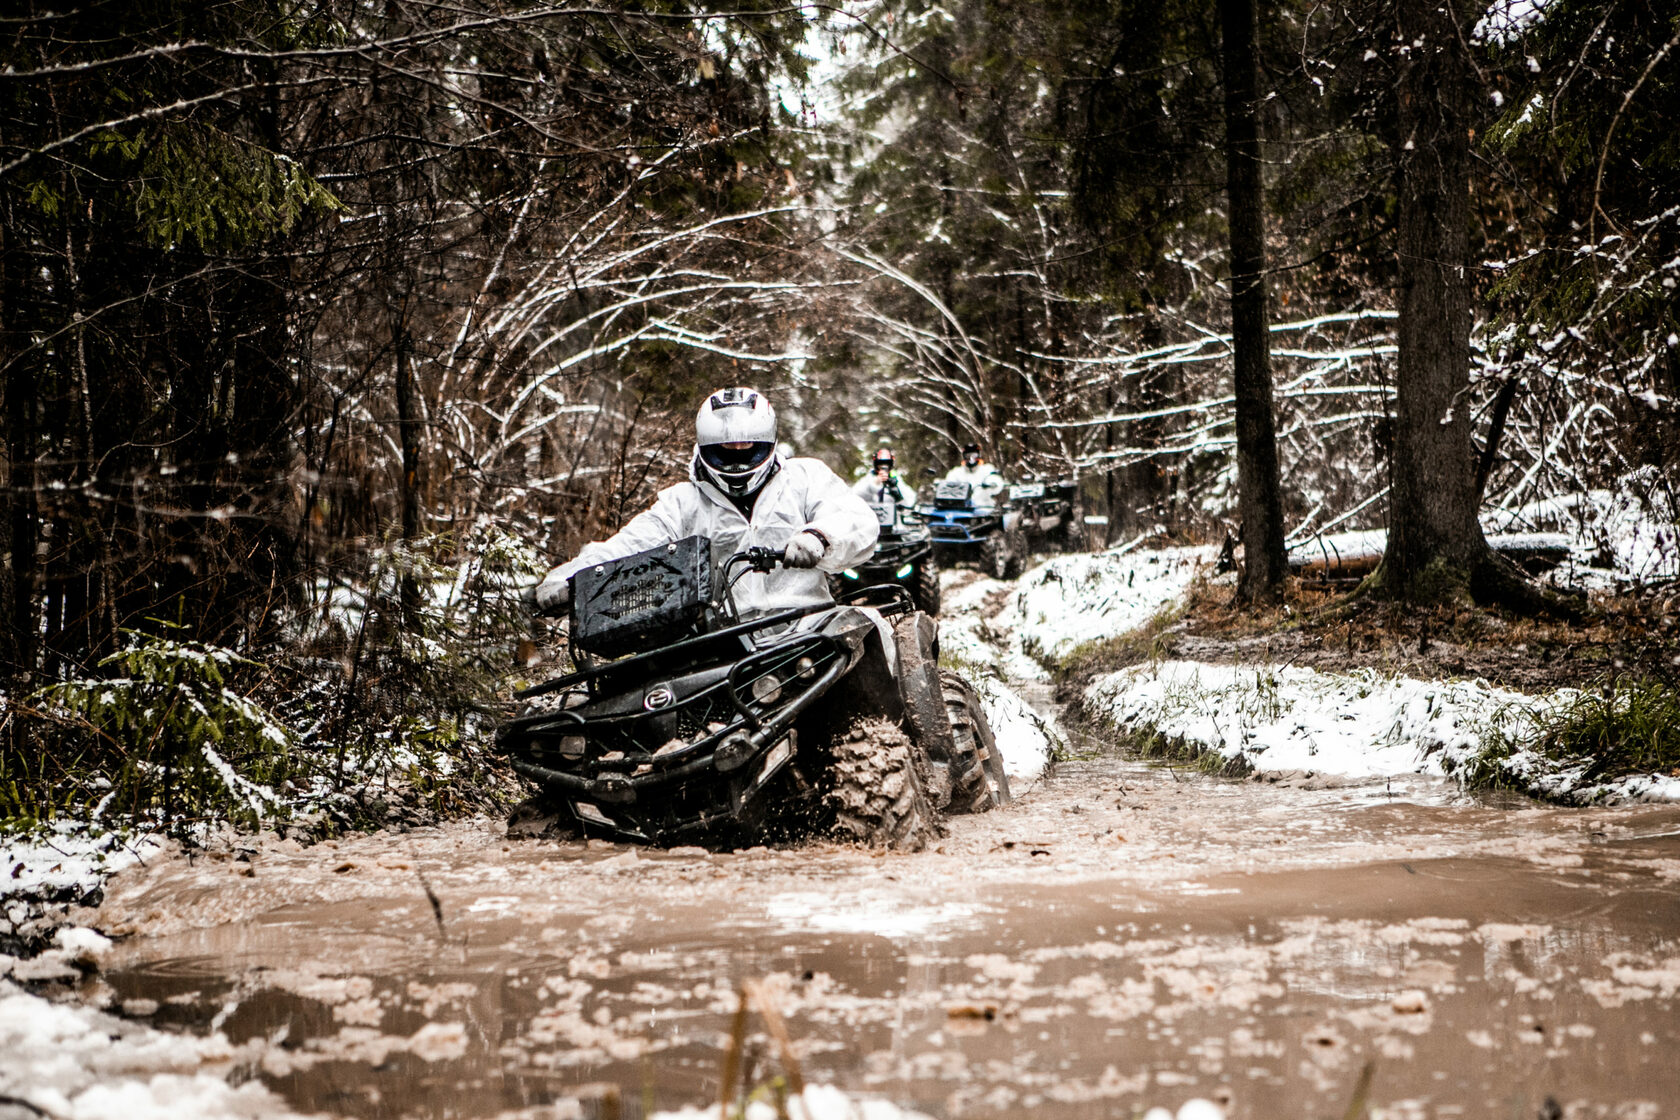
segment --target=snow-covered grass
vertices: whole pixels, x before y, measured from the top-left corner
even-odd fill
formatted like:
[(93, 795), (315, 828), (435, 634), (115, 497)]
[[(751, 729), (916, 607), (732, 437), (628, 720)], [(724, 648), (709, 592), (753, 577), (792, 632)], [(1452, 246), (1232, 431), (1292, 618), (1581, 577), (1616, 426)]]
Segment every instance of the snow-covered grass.
[[(1307, 772), (1356, 778), (1428, 773), (1472, 783), (1505, 785), (1559, 801), (1680, 800), (1680, 781), (1661, 772), (1626, 777), (1592, 778), (1577, 753), (1537, 749), (1581, 695), (1570, 689), (1535, 697), (1473, 681), (1429, 681), (1382, 675), (1374, 670), (1330, 674), (1302, 668), (1208, 665), (1146, 657), (1148, 663), (1099, 676), (1085, 695), (1085, 712), (1113, 724), (1127, 739), (1199, 757), (1201, 764), (1231, 772)], [(1000, 611), (966, 620), (946, 643), (999, 675), (1028, 656), (1061, 670), (1104, 643), (1133, 641), (1141, 646), (1177, 610), (1194, 581), (1211, 571), (1213, 549), (1183, 548), (1147, 551), (1122, 547), (1095, 554), (1057, 557), (1025, 574)], [(1605, 494), (1556, 510), (1525, 510), (1488, 527), (1503, 531), (1568, 532), (1577, 557), (1614, 560), (1610, 582), (1625, 585), (1667, 570), (1676, 536), (1649, 505)], [(1333, 544), (1343, 553), (1382, 546), (1386, 533), (1340, 534)], [(1001, 585), (978, 580), (964, 595), (996, 596)]]
[(1656, 773), (1589, 780), (1586, 762), (1534, 749), (1535, 730), (1554, 721), (1580, 695), (1571, 689), (1536, 697), (1495, 687), (1479, 680), (1427, 681), (1384, 675), (1370, 669), (1334, 674), (1294, 667), (1236, 666), (1169, 661), (1123, 669), (1096, 679), (1085, 694), (1086, 713), (1102, 718), (1141, 748), (1201, 757), (1229, 773), (1301, 773), (1358, 779), (1417, 774), (1508, 786), (1551, 799), (1571, 802), (1680, 801), (1680, 779)]
[(1042, 661), (1057, 665), (1080, 646), (1126, 634), (1177, 605), (1196, 578), (1209, 570), (1217, 551), (1204, 546), (1158, 550), (1129, 550), (1124, 546), (1102, 552), (1059, 556), (1023, 575), (1003, 622), (1013, 630), (1018, 649)]

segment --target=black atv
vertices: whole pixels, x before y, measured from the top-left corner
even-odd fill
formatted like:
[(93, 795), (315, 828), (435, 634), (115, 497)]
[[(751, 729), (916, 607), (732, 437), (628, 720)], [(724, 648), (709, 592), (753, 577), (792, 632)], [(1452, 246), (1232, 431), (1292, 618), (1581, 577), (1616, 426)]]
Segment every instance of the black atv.
[(919, 508), (938, 551), (947, 564), (976, 561), (982, 573), (997, 579), (1014, 579), (1021, 573), (1029, 554), (1028, 542), (1019, 525), (1020, 517), (1005, 493), (999, 495), (995, 505), (977, 504), (971, 483), (946, 479), (933, 483), (933, 501)]
[(757, 548), (728, 557), (714, 590), (709, 541), (693, 537), (579, 572), (573, 579), (569, 639), (577, 671), (514, 694), (522, 709), (498, 729), (497, 744), (555, 811), (588, 834), (663, 846), (698, 844), (727, 848), (825, 833), (877, 846), (916, 850), (941, 832), (940, 812), (978, 812), (1010, 798), (1001, 760), (976, 692), (959, 675), (937, 668), (937, 626), (900, 586), (872, 588), (860, 593), (870, 604), (816, 605), (743, 619), (734, 606), (733, 584), (748, 571), (768, 572), (782, 559), (780, 551)]
[(1009, 506), (1019, 514), (1019, 526), (1032, 550), (1039, 551), (1055, 548), (1071, 551), (1082, 546), (1082, 524), (1076, 516), (1077, 483), (1064, 479), (1053, 481), (1028, 481), (1015, 484), (1008, 488)]
[(916, 609), (931, 615), (938, 615), (941, 604), (939, 569), (930, 532), (925, 522), (914, 509), (896, 502), (871, 503), (880, 529), (875, 553), (867, 560), (841, 573), (830, 582), (836, 599), (844, 599), (861, 588), (896, 583), (909, 591)]

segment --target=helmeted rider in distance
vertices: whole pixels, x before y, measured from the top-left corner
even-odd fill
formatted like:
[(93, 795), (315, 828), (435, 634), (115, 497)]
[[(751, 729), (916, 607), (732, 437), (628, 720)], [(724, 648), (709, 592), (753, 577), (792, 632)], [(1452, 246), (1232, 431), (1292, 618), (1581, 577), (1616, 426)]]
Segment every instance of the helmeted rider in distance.
[(767, 573), (749, 572), (735, 586), (735, 601), (743, 617), (833, 602), (826, 573), (840, 572), (871, 556), (878, 537), (878, 523), (871, 509), (831, 470), (817, 459), (784, 457), (776, 450), (776, 416), (768, 399), (751, 388), (737, 387), (713, 392), (700, 407), (688, 481), (663, 489), (652, 507), (635, 517), (608, 540), (586, 544), (573, 559), (553, 568), (532, 593), (538, 610), (556, 612), (570, 601), (569, 577), (584, 567), (626, 557), (659, 545), (696, 535), (710, 538), (714, 574), (735, 553), (757, 546), (785, 550), (784, 565)]
[(871, 505), (884, 505), (891, 503), (906, 507), (913, 507), (916, 499), (915, 490), (901, 480), (896, 470), (894, 454), (891, 449), (883, 447), (877, 450), (872, 458), (869, 472), (853, 484), (853, 492)]
[(975, 506), (994, 506), (1006, 483), (1000, 472), (983, 458), (978, 444), (970, 443), (963, 448), (963, 460), (946, 474), (945, 480), (967, 482), (973, 487), (972, 496)]

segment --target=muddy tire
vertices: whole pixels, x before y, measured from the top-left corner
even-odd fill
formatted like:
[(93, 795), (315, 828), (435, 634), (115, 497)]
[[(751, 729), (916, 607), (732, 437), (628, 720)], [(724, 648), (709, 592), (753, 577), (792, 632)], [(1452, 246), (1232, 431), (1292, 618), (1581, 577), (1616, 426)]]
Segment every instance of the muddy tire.
[(1005, 552), (1001, 579), (1014, 580), (1020, 576), (1025, 567), (1030, 551), (1026, 535), (1018, 530), (1007, 531), (1003, 536)]
[(993, 533), (982, 541), (979, 552), (979, 565), (982, 572), (989, 577), (1001, 580), (1007, 578), (1006, 574), (1009, 562), (1008, 547), (1003, 533)]
[(951, 812), (979, 812), (1012, 800), (1001, 754), (978, 694), (967, 680), (953, 670), (940, 670), (940, 679), (955, 748), (955, 755), (951, 766), (952, 782)]
[(899, 664), (897, 682), (899, 696), (903, 706), (905, 730), (929, 761), (933, 777), (923, 785), (931, 801), (943, 811), (951, 811), (952, 775), (951, 761), (957, 752), (949, 721), (937, 661), (937, 623), (928, 615), (918, 612), (895, 619), (894, 632)]
[(833, 786), (828, 796), (834, 813), (835, 836), (869, 846), (900, 851), (918, 851), (944, 833), (938, 814), (924, 790), (929, 768), (924, 755), (901, 728), (883, 719), (862, 720), (838, 739), (833, 748)]
[(940, 612), (942, 594), (937, 563), (931, 554), (917, 564), (913, 577), (912, 595), (918, 610), (936, 617)]

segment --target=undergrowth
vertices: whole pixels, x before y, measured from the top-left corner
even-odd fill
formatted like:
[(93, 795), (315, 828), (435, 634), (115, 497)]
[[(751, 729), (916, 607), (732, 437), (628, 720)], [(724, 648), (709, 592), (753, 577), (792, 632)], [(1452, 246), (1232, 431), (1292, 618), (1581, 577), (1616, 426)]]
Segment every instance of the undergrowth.
[(484, 522), (462, 537), (440, 536), (378, 548), (324, 576), (267, 647), (236, 651), (195, 638), (182, 624), (152, 620), (85, 674), (52, 682), (24, 697), (0, 697), (0, 828), (26, 832), (74, 822), (98, 827), (156, 829), (187, 837), (214, 821), (245, 828), (289, 822), (287, 829), (309, 839), (494, 809), (515, 796), (517, 785), (489, 749), (500, 697), (533, 660), (532, 624), (516, 594), (542, 568), (539, 557)]
[(1473, 788), (1530, 787), (1513, 772), (1527, 754), (1533, 756), (1551, 773), (1574, 772), (1571, 789), (1596, 786), (1630, 776), (1656, 774), (1680, 778), (1680, 692), (1661, 680), (1621, 678), (1583, 691), (1557, 705), (1531, 710), (1493, 734), (1465, 775), (1466, 784)]

